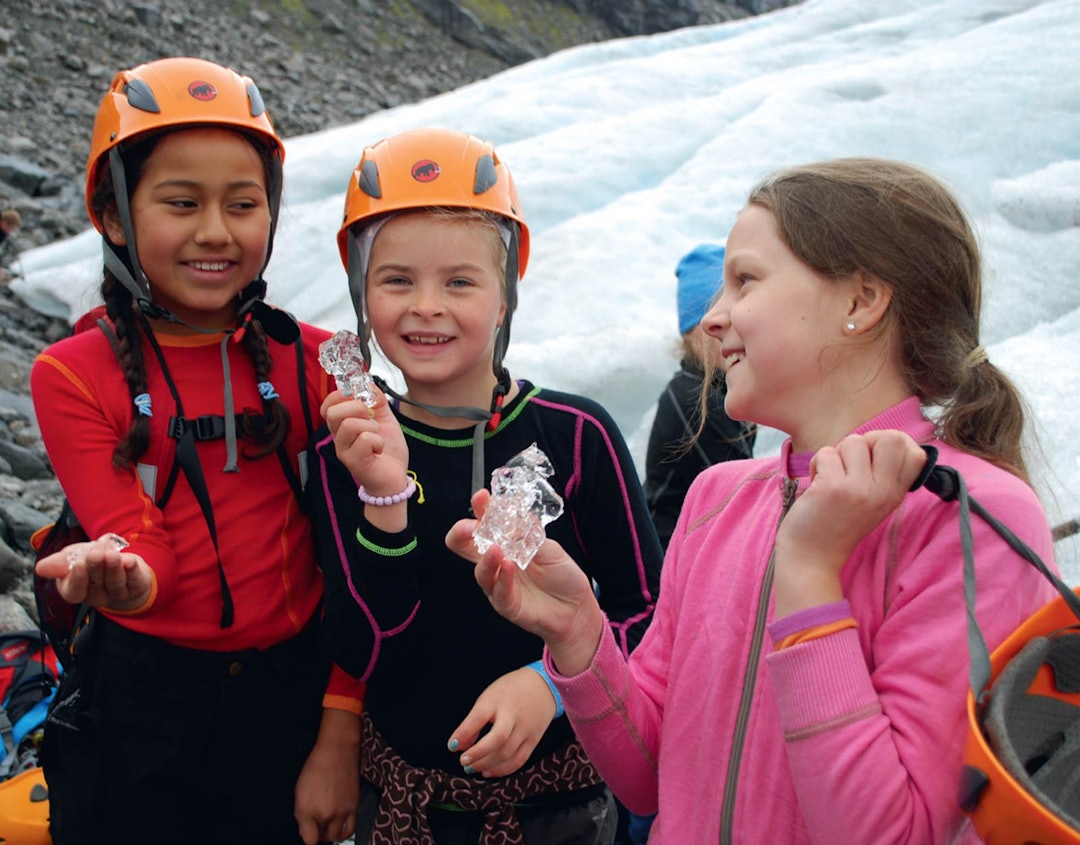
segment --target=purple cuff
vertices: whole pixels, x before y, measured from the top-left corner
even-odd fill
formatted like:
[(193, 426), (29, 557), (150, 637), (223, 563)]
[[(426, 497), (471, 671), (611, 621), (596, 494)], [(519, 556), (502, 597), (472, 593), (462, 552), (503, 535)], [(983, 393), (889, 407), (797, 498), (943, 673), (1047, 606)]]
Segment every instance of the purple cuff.
[(853, 617), (849, 601), (845, 600), (803, 609), (773, 621), (768, 627), (769, 634), (774, 643), (779, 642), (793, 634), (819, 626), (836, 622)]

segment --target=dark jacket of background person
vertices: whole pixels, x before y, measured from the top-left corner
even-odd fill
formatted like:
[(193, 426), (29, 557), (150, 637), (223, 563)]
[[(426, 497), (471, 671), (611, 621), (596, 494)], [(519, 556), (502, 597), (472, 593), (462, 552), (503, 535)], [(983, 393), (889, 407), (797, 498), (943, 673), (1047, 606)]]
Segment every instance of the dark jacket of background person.
[(715, 463), (751, 457), (756, 433), (753, 427), (729, 418), (724, 409), (726, 386), (723, 374), (718, 371), (713, 377), (704, 425), (700, 435), (696, 435), (701, 414), (700, 409), (704, 372), (684, 357), (679, 371), (674, 374), (660, 397), (647, 448), (644, 489), (650, 512), (662, 544), (666, 549), (689, 485), (702, 470)]

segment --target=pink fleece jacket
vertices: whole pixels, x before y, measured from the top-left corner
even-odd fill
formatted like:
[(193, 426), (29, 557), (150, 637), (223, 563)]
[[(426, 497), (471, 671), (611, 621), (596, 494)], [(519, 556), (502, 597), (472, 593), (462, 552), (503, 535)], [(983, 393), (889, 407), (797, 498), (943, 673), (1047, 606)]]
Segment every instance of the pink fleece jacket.
[[(564, 678), (546, 658), (576, 731), (603, 776), (629, 808), (642, 814), (660, 809), (649, 843), (853, 843), (938, 843), (978, 840), (956, 804), (966, 723), (967, 653), (958, 508), (922, 488), (906, 497), (901, 507), (861, 542), (842, 571), (842, 585), (859, 626), (775, 652), (766, 628), (773, 619), (770, 557), (787, 489), (788, 443), (779, 457), (718, 464), (701, 474), (689, 491), (663, 567), (660, 596), (652, 626), (627, 664), (608, 630), (588, 671)], [(940, 450), (939, 463), (959, 469), (973, 496), (1053, 566), (1052, 541), (1046, 517), (1033, 491), (1017, 477), (938, 441), (913, 396), (856, 430), (899, 429)], [(978, 619), (991, 651), (1025, 618), (1057, 593), (974, 513)]]

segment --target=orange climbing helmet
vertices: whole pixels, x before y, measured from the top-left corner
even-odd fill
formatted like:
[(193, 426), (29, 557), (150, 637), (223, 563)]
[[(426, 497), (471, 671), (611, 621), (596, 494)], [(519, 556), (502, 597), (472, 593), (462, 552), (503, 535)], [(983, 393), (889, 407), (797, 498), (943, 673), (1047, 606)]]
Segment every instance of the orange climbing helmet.
[(174, 57), (157, 60), (117, 73), (99, 107), (95, 120), (87, 165), (86, 198), (88, 212), (95, 227), (102, 232), (102, 222), (91, 207), (91, 197), (108, 159), (110, 151), (145, 133), (172, 127), (210, 125), (236, 128), (265, 140), (275, 152), (279, 166), (284, 159), (285, 149), (273, 126), (257, 87), (251, 79), (223, 66), (198, 58)]
[(521, 212), (516, 186), (509, 170), (496, 153), (492, 143), (461, 132), (443, 129), (415, 129), (386, 138), (365, 149), (348, 185), (342, 225), (337, 236), (342, 263), (348, 268), (348, 237), (354, 226), (391, 212), (435, 207), (475, 209), (489, 211), (515, 222), (519, 230), (517, 256), (518, 279), (524, 275), (529, 255), (529, 231)]
[[(145, 313), (177, 319), (153, 302), (149, 283), (140, 265), (128, 194), (130, 177), (123, 153), (128, 142), (154, 132), (211, 126), (235, 129), (269, 149), (267, 196), (270, 213), (270, 227), (266, 253), (260, 274), (241, 293), (244, 308), (262, 301), (267, 286), (261, 275), (270, 259), (282, 195), (284, 147), (273, 126), (254, 81), (218, 64), (195, 58), (176, 57), (157, 60), (117, 73), (101, 103), (96, 116), (87, 165), (86, 206), (93, 225), (103, 235), (105, 263), (135, 299)], [(93, 195), (106, 170), (111, 175), (117, 212), (126, 235), (127, 246), (116, 247), (105, 234), (103, 222), (93, 208)]]
[(361, 349), (364, 359), (370, 363), (365, 298), (365, 290), (368, 255), (378, 224), (397, 212), (430, 208), (461, 208), (491, 212), (500, 217), (507, 250), (504, 288), (508, 311), (496, 333), (492, 367), (499, 383), (497, 390), (505, 394), (511, 382), (502, 361), (509, 341), (511, 320), (517, 301), (517, 283), (523, 275), (529, 258), (530, 241), (528, 227), (521, 212), (516, 186), (508, 168), (499, 158), (492, 143), (458, 131), (426, 128), (402, 132), (366, 147), (347, 187), (343, 221), (338, 233), (339, 252), (347, 272), (352, 303), (357, 314)]
[(1080, 841), (1080, 710), (1080, 621), (1077, 616), (1078, 603), (1059, 596), (1035, 613), (992, 653), (990, 688), (978, 698), (969, 690), (967, 703), (968, 731), (959, 796), (961, 807), (971, 815), (974, 826), (987, 845), (1078, 845)]
[[(483, 430), (495, 430), (501, 419), (502, 402), (512, 386), (509, 374), (503, 363), (517, 300), (517, 285), (526, 270), (530, 247), (529, 229), (521, 212), (517, 189), (509, 170), (496, 153), (492, 143), (458, 131), (426, 128), (402, 132), (365, 148), (348, 184), (342, 224), (337, 235), (340, 255), (347, 272), (350, 294), (357, 316), (360, 347), (364, 360), (371, 364), (365, 296), (367, 264), (372, 243), (381, 223), (397, 212), (431, 208), (472, 209), (496, 214), (507, 251), (504, 281), (506, 312), (496, 331), (493, 348), (492, 369), (496, 380), (490, 408), (445, 408), (424, 404), (420, 406), (437, 415), (472, 418), (477, 421), (473, 444), (472, 491), (483, 487)], [(412, 402), (380, 382), (381, 387), (402, 401)]]
[[(968, 493), (966, 482), (956, 469), (937, 464), (937, 449), (924, 445), (928, 460), (912, 490), (922, 485), (946, 502), (958, 502), (969, 663), (969, 688), (966, 701), (967, 733), (957, 799), (960, 809), (970, 815), (973, 826), (987, 845), (1080, 845), (1080, 597), (1031, 548)], [(1026, 619), (991, 655), (976, 618), (976, 565), (969, 514), (976, 513), (1024, 560), (1056, 588), (1058, 596)]]

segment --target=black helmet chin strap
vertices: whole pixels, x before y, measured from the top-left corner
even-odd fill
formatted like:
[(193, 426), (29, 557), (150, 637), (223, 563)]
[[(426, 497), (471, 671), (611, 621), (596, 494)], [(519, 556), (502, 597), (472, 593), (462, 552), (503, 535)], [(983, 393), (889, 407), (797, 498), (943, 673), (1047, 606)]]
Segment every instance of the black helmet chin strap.
[[(383, 392), (399, 401), (418, 407), (436, 416), (474, 420), (473, 447), (470, 491), (474, 493), (485, 486), (485, 473), (483, 447), (484, 431), (494, 431), (500, 423), (503, 402), (511, 387), (511, 376), (502, 362), (509, 342), (511, 318), (517, 303), (519, 228), (517, 222), (506, 220), (508, 229), (505, 286), (507, 305), (505, 316), (496, 333), (493, 355), (493, 371), (496, 378), (490, 409), (486, 411), (472, 406), (436, 406), (412, 400), (395, 391), (382, 378), (375, 376), (374, 380)], [(357, 315), (359, 342), (364, 361), (370, 369), (371, 356), (366, 317), (366, 282), (367, 262), (374, 236), (388, 218), (381, 218), (358, 232), (350, 229), (347, 236), (348, 283), (353, 305)]]

